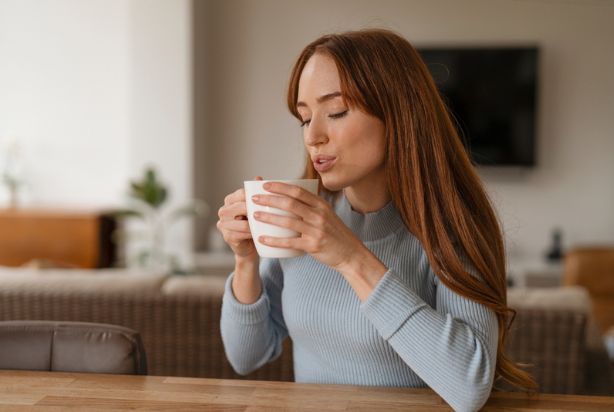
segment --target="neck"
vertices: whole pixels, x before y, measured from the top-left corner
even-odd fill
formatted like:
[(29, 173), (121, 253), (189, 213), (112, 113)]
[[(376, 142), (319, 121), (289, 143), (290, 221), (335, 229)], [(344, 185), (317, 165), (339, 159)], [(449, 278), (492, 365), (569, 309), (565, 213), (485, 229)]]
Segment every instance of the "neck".
[(354, 211), (364, 214), (379, 211), (390, 202), (391, 197), (388, 191), (385, 179), (380, 179), (380, 182), (363, 182), (347, 187), (343, 191), (351, 206)]

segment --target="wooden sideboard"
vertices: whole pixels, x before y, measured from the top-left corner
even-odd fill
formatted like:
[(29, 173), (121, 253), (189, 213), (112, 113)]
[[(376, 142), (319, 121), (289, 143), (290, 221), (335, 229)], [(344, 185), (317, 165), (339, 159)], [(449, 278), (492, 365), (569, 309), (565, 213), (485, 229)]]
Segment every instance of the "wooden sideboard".
[(0, 265), (9, 266), (20, 266), (35, 261), (42, 261), (61, 266), (84, 268), (111, 267), (116, 260), (117, 248), (112, 236), (117, 224), (115, 217), (101, 211), (77, 211), (45, 209), (23, 209), (0, 209)]

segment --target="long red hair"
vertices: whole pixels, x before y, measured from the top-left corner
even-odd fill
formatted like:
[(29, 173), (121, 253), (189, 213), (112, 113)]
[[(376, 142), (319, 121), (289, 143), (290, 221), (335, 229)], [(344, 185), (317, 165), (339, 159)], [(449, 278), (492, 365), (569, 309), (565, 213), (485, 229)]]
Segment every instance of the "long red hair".
[[(385, 124), (387, 185), (393, 202), (409, 231), (419, 239), (437, 276), (448, 288), (461, 295), (486, 306), (496, 312), (499, 328), (496, 375), (514, 386), (533, 392), (538, 387), (533, 378), (507, 357), (504, 351), (507, 333), (516, 313), (507, 306), (505, 252), (501, 228), (493, 207), (462, 143), (457, 129), (422, 58), (407, 40), (391, 31), (379, 29), (371, 29), (322, 36), (307, 46), (300, 55), (291, 73), (287, 101), (290, 112), (300, 120), (300, 116), (296, 109), (299, 79), (306, 63), (314, 53), (325, 53), (335, 61), (339, 73), (342, 93), (346, 103), (378, 118)], [(304, 178), (320, 178), (307, 155)], [(469, 274), (466, 263), (476, 270), (480, 278)]]

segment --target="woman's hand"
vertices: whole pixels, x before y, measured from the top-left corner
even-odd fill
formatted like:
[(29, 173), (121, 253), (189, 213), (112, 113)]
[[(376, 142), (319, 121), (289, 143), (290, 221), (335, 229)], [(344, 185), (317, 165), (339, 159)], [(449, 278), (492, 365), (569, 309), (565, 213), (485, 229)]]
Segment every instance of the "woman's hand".
[[(261, 282), (258, 270), (259, 259), (250, 230), (247, 218), (247, 209), (245, 199), (245, 190), (241, 188), (226, 196), (223, 206), (219, 209), (217, 227), (222, 234), (225, 242), (231, 247), (235, 256), (235, 269), (232, 284), (232, 290), (236, 299), (243, 304), (251, 304), (257, 301), (262, 292)], [(259, 175), (255, 180), (263, 180)]]
[(263, 222), (290, 229), (299, 233), (301, 237), (289, 238), (280, 238), (268, 236), (260, 236), (259, 241), (268, 246), (302, 250), (324, 264), (336, 270), (342, 274), (356, 293), (362, 302), (366, 300), (388, 269), (341, 220), (330, 205), (323, 199), (300, 187), (277, 182), (269, 182), (264, 185), (264, 189), (274, 194), (270, 195), (258, 195), (253, 197), (255, 203), (288, 211), (298, 217), (289, 217), (258, 211), (253, 217)]
[(272, 193), (271, 195), (258, 195), (253, 197), (255, 203), (287, 211), (298, 217), (290, 217), (264, 212), (257, 212), (254, 216), (257, 220), (270, 224), (290, 229), (300, 233), (300, 237), (292, 238), (280, 238), (268, 236), (260, 236), (259, 241), (268, 246), (301, 250), (311, 255), (319, 261), (332, 268), (338, 270), (353, 259), (358, 251), (363, 249), (364, 245), (342, 221), (327, 202), (323, 199), (300, 187), (277, 182), (270, 182), (264, 185), (264, 189)]
[[(259, 257), (256, 250), (247, 219), (247, 211), (245, 199), (245, 190), (241, 188), (230, 194), (225, 198), (223, 206), (219, 209), (218, 214), (219, 219), (216, 226), (221, 233), (225, 241), (231, 248), (235, 255), (236, 259), (251, 261), (258, 261)], [(255, 180), (262, 180), (262, 177), (258, 176)]]

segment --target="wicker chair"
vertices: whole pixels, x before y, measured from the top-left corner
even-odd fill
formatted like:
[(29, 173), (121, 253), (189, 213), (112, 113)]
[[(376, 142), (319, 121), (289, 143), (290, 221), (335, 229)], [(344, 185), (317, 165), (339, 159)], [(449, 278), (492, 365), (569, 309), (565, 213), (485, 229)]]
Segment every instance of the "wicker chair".
[[(579, 287), (567, 287), (563, 288), (512, 288), (508, 293), (508, 304), (518, 312), (511, 328), (506, 350), (508, 354), (514, 361), (530, 365), (528, 370), (538, 382), (540, 392), (547, 393), (605, 395), (614, 395), (614, 376), (607, 357), (607, 353), (599, 337), (596, 326), (590, 314), (590, 299), (586, 289)], [(513, 388), (502, 386), (506, 389)]]
[(514, 361), (524, 364), (529, 365), (528, 370), (539, 384), (539, 391), (545, 393), (575, 394), (584, 392), (586, 363), (585, 348), (586, 315), (572, 311), (552, 311), (537, 309), (517, 310), (517, 315), (511, 330), (507, 345), (507, 353)]

